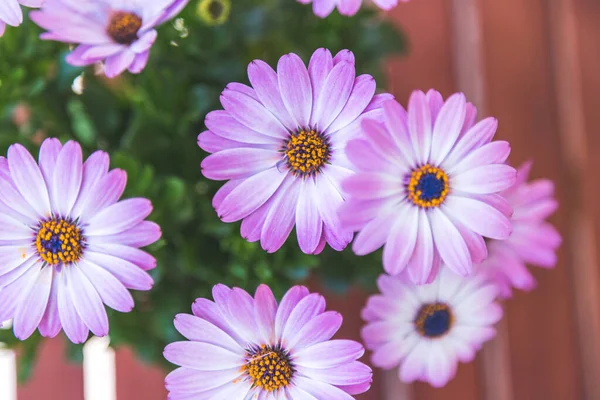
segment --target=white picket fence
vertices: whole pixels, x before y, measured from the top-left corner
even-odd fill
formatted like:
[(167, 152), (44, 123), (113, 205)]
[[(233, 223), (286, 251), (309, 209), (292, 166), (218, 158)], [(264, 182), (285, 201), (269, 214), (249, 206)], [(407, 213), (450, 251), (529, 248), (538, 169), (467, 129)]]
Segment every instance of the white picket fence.
[[(109, 338), (93, 338), (86, 343), (83, 352), (84, 400), (116, 400), (116, 380), (115, 357), (114, 351), (108, 347)], [(0, 343), (0, 399), (5, 400), (18, 400), (17, 393), (16, 356), (12, 351), (2, 348)], [(4, 329), (10, 329), (10, 324), (4, 323)]]

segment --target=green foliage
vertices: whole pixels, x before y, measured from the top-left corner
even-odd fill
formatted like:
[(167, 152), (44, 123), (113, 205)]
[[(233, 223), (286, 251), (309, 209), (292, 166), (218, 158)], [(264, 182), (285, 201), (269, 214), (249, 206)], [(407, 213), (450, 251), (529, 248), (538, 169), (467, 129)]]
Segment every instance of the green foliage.
[[(29, 21), (17, 29), (11, 27), (0, 41), (0, 154), (5, 154), (7, 147), (14, 142), (23, 143), (35, 153), (43, 137), (51, 136), (79, 141), (88, 154), (99, 147), (111, 153), (111, 167), (123, 168), (128, 174), (126, 197), (145, 197), (151, 199), (155, 208), (151, 216), (163, 229), (163, 238), (148, 249), (159, 261), (152, 273), (156, 283), (152, 292), (135, 292), (136, 308), (128, 315), (109, 311), (112, 345), (131, 345), (142, 359), (167, 365), (162, 356), (164, 345), (180, 338), (171, 323), (176, 313), (190, 312), (190, 306), (196, 297), (209, 297), (212, 286), (219, 282), (252, 290), (261, 282), (268, 283), (279, 296), (291, 285), (304, 279), (315, 270), (332, 289), (343, 290), (355, 282), (372, 284), (381, 270), (381, 254), (358, 258), (349, 250), (339, 253), (327, 249), (319, 256), (307, 256), (299, 250), (294, 233), (283, 248), (274, 254), (266, 254), (257, 243), (248, 243), (239, 235), (239, 224), (225, 224), (219, 220), (211, 204), (212, 197), (222, 183), (206, 180), (200, 173), (199, 163), (205, 155), (196, 145), (196, 135), (204, 129), (203, 120), (208, 111), (220, 108), (219, 94), (230, 81), (247, 83), (246, 68), (251, 60), (260, 58), (274, 66), (281, 55), (294, 51), (307, 60), (316, 48), (327, 47), (333, 52), (346, 48), (355, 52), (358, 72), (374, 75), (380, 87), (384, 86), (382, 63), (389, 54), (402, 52), (404, 40), (397, 30), (372, 10), (363, 10), (355, 17), (347, 18), (335, 13), (325, 20), (314, 17), (310, 6), (299, 5), (293, 0), (252, 0), (234, 1), (228, 21), (218, 26), (206, 26), (196, 12), (196, 4), (193, 0), (179, 18), (162, 26), (147, 67), (139, 76), (126, 74), (111, 81), (95, 75), (92, 67), (84, 69), (69, 66), (64, 61), (68, 45), (38, 40), (40, 30)], [(21, 344), (25, 377), (40, 339), (38, 334)], [(31, 109), (29, 121), (18, 126), (13, 121), (14, 110), (22, 109), (22, 103)], [(10, 331), (1, 331), (0, 340), (11, 345), (18, 344)], [(83, 94), (75, 94), (71, 86), (77, 76), (84, 86)], [(81, 358), (80, 348), (68, 346), (73, 359)]]

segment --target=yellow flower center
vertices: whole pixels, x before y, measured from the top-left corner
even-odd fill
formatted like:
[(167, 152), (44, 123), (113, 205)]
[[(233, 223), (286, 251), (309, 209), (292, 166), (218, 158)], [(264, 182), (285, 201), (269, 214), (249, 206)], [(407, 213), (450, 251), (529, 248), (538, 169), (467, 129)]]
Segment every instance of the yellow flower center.
[(284, 151), (288, 166), (294, 175), (306, 176), (315, 175), (320, 172), (321, 168), (330, 160), (330, 153), (329, 144), (327, 138), (314, 130), (302, 130), (297, 133), (291, 135), (289, 139), (285, 144), (283, 150)]
[(424, 208), (438, 207), (443, 203), (449, 192), (449, 180), (448, 175), (441, 169), (427, 164), (412, 171), (407, 187), (408, 193), (408, 198), (417, 206)]
[(137, 34), (142, 25), (142, 18), (133, 12), (117, 11), (112, 14), (107, 29), (108, 35), (116, 42), (120, 44), (129, 45), (138, 39), (138, 35)]
[(446, 334), (452, 326), (454, 322), (454, 316), (449, 306), (444, 303), (434, 303), (432, 304), (426, 304), (421, 307), (414, 319), (414, 324), (417, 331), (421, 336), (432, 338), (437, 338)]
[(50, 218), (52, 219), (40, 222), (35, 242), (37, 251), (40, 257), (49, 264), (56, 265), (60, 263), (65, 264), (69, 264), (74, 263), (80, 260), (83, 250), (84, 239), (80, 228), (68, 219), (64, 219)]
[(279, 348), (263, 345), (259, 348), (248, 351), (246, 356), (247, 362), (243, 368), (252, 381), (252, 385), (268, 392), (272, 392), (276, 390), (289, 385), (294, 372), (290, 359), (286, 351)]

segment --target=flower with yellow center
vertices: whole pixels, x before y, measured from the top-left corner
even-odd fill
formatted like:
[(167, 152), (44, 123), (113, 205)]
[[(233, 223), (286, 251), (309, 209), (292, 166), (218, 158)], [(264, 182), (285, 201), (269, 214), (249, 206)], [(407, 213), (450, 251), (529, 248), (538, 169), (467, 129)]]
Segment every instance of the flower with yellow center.
[(193, 315), (179, 314), (175, 317), (174, 326), (188, 340), (168, 344), (163, 353), (166, 359), (179, 367), (168, 375), (165, 380), (170, 400), (181, 400), (195, 398), (234, 399), (348, 399), (369, 389), (372, 375), (370, 368), (357, 360), (362, 356), (364, 350), (361, 344), (350, 340), (330, 340), (341, 326), (342, 316), (336, 312), (326, 310), (324, 297), (301, 286), (292, 287), (278, 303), (269, 287), (260, 284), (254, 296), (241, 289), (228, 287), (220, 284), (213, 287), (214, 302), (203, 298), (197, 299), (192, 306)]
[(10, 147), (6, 158), (0, 156), (0, 192), (2, 196), (0, 211), (2, 226), (0, 249), (3, 261), (0, 269), (0, 320), (13, 319), (13, 329), (16, 337), (22, 340), (28, 338), (37, 328), (43, 337), (55, 337), (62, 329), (73, 343), (82, 343), (87, 340), (90, 332), (98, 336), (108, 335), (109, 327), (105, 305), (119, 312), (130, 312), (134, 306), (134, 301), (128, 289), (149, 290), (153, 284), (152, 278), (146, 271), (155, 267), (156, 261), (151, 255), (139, 249), (156, 241), (161, 235), (160, 228), (155, 224), (145, 220), (152, 210), (152, 204), (146, 199), (136, 198), (119, 201), (126, 184), (126, 173), (118, 169), (109, 170), (109, 156), (100, 150), (84, 161), (81, 146), (72, 140), (62, 145), (58, 139), (48, 138), (41, 145), (38, 163), (22, 145), (15, 144)]
[(213, 204), (218, 215), (224, 223), (242, 220), (241, 235), (250, 242), (260, 241), (262, 248), (269, 252), (278, 251), (295, 228), (300, 249), (307, 254), (319, 254), (327, 244), (335, 250), (342, 251), (352, 239), (351, 228), (342, 224), (337, 211), (347, 198), (341, 187), (341, 180), (354, 174), (355, 168), (346, 157), (346, 143), (352, 137), (360, 135), (362, 121), (368, 115), (380, 119), (382, 101), (393, 97), (388, 94), (375, 95), (376, 83), (370, 75), (356, 75), (354, 54), (346, 49), (333, 56), (327, 49), (318, 49), (313, 54), (307, 66), (296, 54), (288, 54), (281, 57), (275, 70), (261, 60), (252, 61), (248, 67), (248, 76), (252, 87), (237, 83), (228, 84), (220, 98), (224, 109), (208, 113), (205, 123), (208, 130), (198, 135), (198, 145), (210, 154), (201, 162), (202, 173), (209, 179), (228, 181), (215, 196)]

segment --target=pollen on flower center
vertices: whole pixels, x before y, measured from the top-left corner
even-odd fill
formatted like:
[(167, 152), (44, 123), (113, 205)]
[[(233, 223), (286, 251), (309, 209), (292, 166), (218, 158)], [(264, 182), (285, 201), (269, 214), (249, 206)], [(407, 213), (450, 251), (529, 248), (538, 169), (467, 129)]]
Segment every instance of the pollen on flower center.
[(427, 164), (412, 171), (407, 187), (408, 193), (408, 198), (417, 206), (424, 208), (438, 207), (442, 204), (449, 192), (449, 180), (448, 175), (441, 169)]
[(426, 304), (421, 307), (417, 313), (414, 320), (414, 324), (418, 333), (425, 337), (436, 338), (445, 335), (450, 329), (454, 321), (454, 316), (449, 306), (444, 303), (435, 303), (433, 304)]
[(249, 350), (246, 356), (247, 363), (243, 368), (250, 379), (254, 387), (258, 387), (268, 392), (274, 391), (290, 384), (294, 371), (290, 358), (287, 352), (279, 347), (273, 347), (266, 345)]
[(116, 42), (120, 44), (129, 45), (138, 39), (138, 32), (142, 25), (142, 18), (135, 13), (122, 11), (117, 11), (112, 14), (107, 28), (108, 35)]
[(288, 166), (294, 175), (307, 176), (319, 173), (321, 169), (330, 159), (330, 150), (329, 143), (326, 137), (320, 133), (314, 130), (302, 130), (297, 133), (291, 135), (289, 139), (285, 142), (283, 149)]
[(40, 257), (49, 264), (56, 265), (60, 263), (69, 264), (79, 261), (83, 252), (84, 240), (81, 229), (75, 223), (68, 219), (58, 218), (51, 218), (40, 222), (35, 241), (37, 251)]

